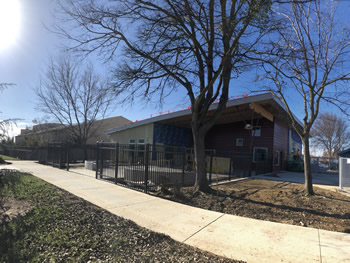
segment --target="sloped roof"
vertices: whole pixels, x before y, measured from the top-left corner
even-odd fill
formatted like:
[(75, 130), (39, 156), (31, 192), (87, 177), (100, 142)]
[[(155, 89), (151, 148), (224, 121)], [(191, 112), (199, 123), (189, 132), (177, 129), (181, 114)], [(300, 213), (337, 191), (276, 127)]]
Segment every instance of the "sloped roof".
[[(219, 118), (218, 123), (228, 121), (229, 118), (232, 122), (232, 117), (235, 111), (236, 118), (248, 118), (248, 114), (242, 114), (248, 110), (243, 107), (244, 106), (248, 107), (249, 103), (255, 103), (260, 105), (264, 107), (269, 106), (273, 112), (272, 112), (274, 116), (280, 119), (284, 120), (285, 124), (289, 122), (289, 116), (285, 107), (283, 103), (272, 95), (271, 93), (267, 93), (251, 96), (247, 96), (236, 99), (231, 100), (227, 102), (226, 108), (223, 113), (221, 117)], [(190, 127), (191, 113), (191, 109), (182, 110), (173, 112), (169, 111), (168, 114), (164, 114), (156, 116), (155, 117), (133, 122), (120, 127), (113, 128), (106, 131), (108, 135), (121, 131), (155, 122), (166, 123), (171, 124), (169, 123), (175, 124), (179, 126), (185, 126)], [(217, 108), (218, 104), (212, 104), (209, 109), (209, 113)], [(302, 123), (298, 120), (299, 125), (302, 127)], [(251, 116), (249, 113), (249, 118)]]

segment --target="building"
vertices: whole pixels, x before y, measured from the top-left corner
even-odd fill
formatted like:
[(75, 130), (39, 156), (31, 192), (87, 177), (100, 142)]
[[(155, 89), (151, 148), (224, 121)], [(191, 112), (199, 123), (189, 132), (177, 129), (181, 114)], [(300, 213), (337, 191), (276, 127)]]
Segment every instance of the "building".
[[(262, 94), (253, 96), (244, 96), (240, 98), (232, 98), (227, 104), (226, 108), (212, 129), (208, 132), (205, 142), (206, 149), (215, 152), (221, 167), (222, 172), (227, 173), (227, 169), (222, 167), (228, 167), (224, 164), (230, 161), (228, 157), (231, 154), (245, 156), (250, 156), (253, 170), (257, 168), (258, 163), (263, 162), (268, 164), (270, 171), (287, 170), (287, 160), (292, 157), (302, 148), (300, 139), (290, 125), (289, 116), (285, 108), (281, 102), (270, 94)], [(120, 127), (116, 127), (106, 131), (113, 142), (118, 142), (122, 144), (141, 145), (147, 144), (158, 145), (163, 145), (168, 148), (189, 148), (193, 147), (193, 142), (191, 128), (191, 110), (189, 108), (177, 111), (168, 111), (157, 114), (157, 116), (147, 119), (130, 123)], [(212, 113), (217, 106), (213, 104), (210, 109)]]
[[(51, 142), (62, 142), (73, 141), (73, 137), (70, 129), (61, 124), (55, 123), (48, 123), (46, 124), (39, 124), (34, 126), (30, 129), (26, 128), (21, 130), (21, 134), (15, 137), (15, 141), (17, 145), (36, 146), (45, 144)], [(86, 144), (96, 144), (97, 141), (104, 141), (108, 142), (110, 139), (105, 132), (107, 130), (112, 128), (124, 126), (129, 120), (121, 116), (116, 116), (118, 117), (114, 117), (98, 120), (96, 120), (92, 125), (90, 130), (94, 132), (88, 140)]]

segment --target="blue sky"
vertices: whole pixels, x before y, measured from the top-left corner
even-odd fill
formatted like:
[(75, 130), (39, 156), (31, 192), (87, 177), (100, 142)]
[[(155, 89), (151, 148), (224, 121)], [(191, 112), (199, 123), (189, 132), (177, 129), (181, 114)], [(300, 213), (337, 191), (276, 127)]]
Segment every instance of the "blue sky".
[[(51, 25), (54, 21), (54, 13), (56, 5), (54, 0), (20, 0), (21, 12), (21, 16), (20, 31), (15, 43), (6, 49), (0, 49), (0, 82), (15, 83), (16, 85), (8, 88), (0, 94), (0, 119), (15, 118), (20, 118), (23, 120), (18, 122), (18, 126), (32, 125), (32, 120), (44, 116), (35, 109), (36, 101), (34, 90), (39, 81), (40, 75), (44, 70), (50, 56), (57, 55), (65, 42), (56, 35), (47, 30), (44, 25)], [(158, 111), (157, 106), (151, 104), (146, 106), (141, 102), (135, 102), (134, 107), (116, 107), (114, 111), (109, 113), (109, 116), (122, 115), (132, 120), (138, 119)], [(99, 72), (108, 72), (108, 67), (96, 59), (92, 61), (97, 67)], [(178, 103), (171, 100), (167, 103), (167, 107), (176, 107)]]
[[(0, 82), (9, 82), (17, 84), (8, 88), (0, 94), (0, 119), (15, 118), (23, 119), (17, 123), (19, 128), (33, 125), (32, 120), (38, 118), (42, 118), (44, 115), (35, 109), (36, 99), (34, 88), (38, 84), (40, 75), (44, 70), (50, 56), (54, 56), (58, 54), (60, 48), (65, 42), (56, 35), (48, 31), (44, 26), (54, 23), (54, 13), (56, 5), (55, 0), (18, 0), (21, 8), (21, 13), (20, 30), (15, 43), (5, 49), (0, 49)], [(142, 119), (160, 111), (176, 109), (182, 106), (188, 106), (189, 102), (184, 92), (180, 91), (169, 98), (160, 110), (158, 103), (150, 103), (146, 105), (144, 101), (140, 100), (129, 106), (120, 106), (116, 102), (116, 108), (107, 116), (114, 116), (121, 115), (133, 121)], [(242, 95), (259, 84), (252, 82), (254, 72), (247, 72), (238, 79), (232, 81), (230, 96), (235, 96)], [(99, 72), (106, 72), (108, 75), (109, 68), (96, 58), (90, 58), (97, 67)], [(298, 117), (302, 116), (302, 106), (300, 101), (295, 101), (291, 98), (293, 102), (293, 110)], [(14, 133), (18, 133), (18, 129), (14, 129)], [(335, 111), (335, 109), (326, 108), (329, 110)], [(13, 1), (11, 0), (0, 0), (1, 1)]]

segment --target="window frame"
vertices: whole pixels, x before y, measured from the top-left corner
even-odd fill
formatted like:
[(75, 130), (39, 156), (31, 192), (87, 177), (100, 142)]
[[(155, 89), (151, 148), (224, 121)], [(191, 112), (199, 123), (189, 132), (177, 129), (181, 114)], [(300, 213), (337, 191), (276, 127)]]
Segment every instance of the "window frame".
[(277, 154), (278, 157), (277, 159), (278, 161), (277, 165), (275, 162), (275, 156), (274, 154), (274, 159), (273, 160), (274, 166), (279, 167), (280, 165), (281, 152), (279, 151), (275, 151), (275, 155), (277, 152), (278, 156)]
[(253, 150), (253, 163), (254, 163), (258, 162), (256, 160), (256, 150), (261, 149), (267, 150), (266, 151), (266, 158), (267, 160), (268, 152), (268, 148), (266, 147), (254, 147)]
[[(256, 137), (260, 137), (261, 135), (261, 126), (254, 126), (252, 129), (252, 136)], [(257, 133), (258, 130), (258, 135)]]
[[(243, 147), (244, 145), (244, 139), (242, 138), (236, 138), (236, 145), (235, 146), (239, 147)], [(237, 143), (240, 142), (241, 142), (241, 144)]]

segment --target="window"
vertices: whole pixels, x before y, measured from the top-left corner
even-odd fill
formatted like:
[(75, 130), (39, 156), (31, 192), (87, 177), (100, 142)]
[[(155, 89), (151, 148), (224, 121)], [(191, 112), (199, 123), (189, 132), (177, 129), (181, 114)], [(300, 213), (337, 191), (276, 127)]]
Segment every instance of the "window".
[(264, 161), (267, 159), (268, 152), (268, 148), (262, 147), (254, 147), (253, 154), (253, 162)]
[(257, 126), (258, 127), (253, 127), (252, 132), (252, 136), (261, 136), (261, 127)]
[(139, 138), (141, 139), (138, 139), (137, 150), (137, 156), (138, 162), (143, 163), (144, 159), (145, 143), (144, 145), (145, 141), (143, 138)]
[(236, 146), (243, 146), (244, 140), (241, 138), (237, 138), (236, 141)]
[(142, 150), (142, 151), (145, 150), (145, 140), (143, 139), (138, 139), (137, 149)]
[(129, 142), (129, 148), (130, 150), (134, 150), (135, 149), (136, 141), (135, 139), (130, 139)]
[(274, 166), (279, 166), (280, 164), (280, 152), (278, 151), (276, 151), (274, 155)]
[(128, 149), (129, 162), (134, 163), (135, 159), (135, 150), (136, 140), (134, 139), (130, 139), (129, 142), (129, 151)]

